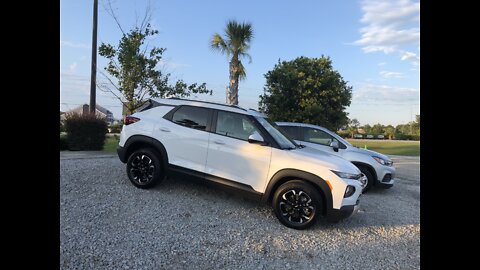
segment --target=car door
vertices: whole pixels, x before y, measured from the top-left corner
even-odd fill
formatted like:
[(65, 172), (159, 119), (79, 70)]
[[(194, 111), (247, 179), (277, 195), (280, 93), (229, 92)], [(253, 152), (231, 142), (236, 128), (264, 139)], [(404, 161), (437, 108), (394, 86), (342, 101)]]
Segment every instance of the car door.
[(332, 154), (341, 156), (342, 149), (337, 149), (340, 150), (336, 153), (330, 145), (333, 140), (337, 140), (331, 135), (324, 131), (320, 129), (308, 127), (299, 127), (301, 135), (300, 143), (309, 147), (325, 151)]
[(185, 105), (179, 107), (167, 121), (162, 121), (155, 129), (156, 136), (164, 145), (168, 154), (169, 163), (180, 167), (201, 172), (205, 172), (205, 167), (210, 133), (207, 131), (211, 121), (212, 109)]
[(230, 112), (218, 110), (214, 115), (213, 128), (210, 138), (206, 168), (207, 178), (211, 176), (233, 181), (249, 186), (259, 192), (263, 192), (265, 188), (269, 169), (272, 150), (270, 146), (264, 146), (248, 142), (248, 136), (256, 132), (261, 134), (254, 121), (251, 116)]

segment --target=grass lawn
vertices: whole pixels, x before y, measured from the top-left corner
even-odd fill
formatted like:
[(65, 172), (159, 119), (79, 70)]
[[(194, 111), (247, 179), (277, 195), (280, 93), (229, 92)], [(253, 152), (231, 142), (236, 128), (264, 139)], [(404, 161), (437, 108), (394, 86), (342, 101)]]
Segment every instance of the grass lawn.
[(106, 138), (104, 146), (103, 151), (113, 153), (115, 153), (119, 142), (119, 136), (116, 138), (112, 136), (113, 137), (108, 137)]
[(393, 155), (414, 156), (420, 156), (420, 141), (397, 141), (381, 140), (383, 141), (377, 140), (355, 140), (347, 139), (351, 144), (358, 147), (363, 148), (367, 145), (367, 149), (379, 152), (380, 153), (388, 155)]

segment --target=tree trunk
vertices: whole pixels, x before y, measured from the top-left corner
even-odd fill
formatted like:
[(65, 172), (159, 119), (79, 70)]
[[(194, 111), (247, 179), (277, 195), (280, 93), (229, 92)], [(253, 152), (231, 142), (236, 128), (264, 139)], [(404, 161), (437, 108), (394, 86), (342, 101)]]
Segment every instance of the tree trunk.
[(238, 82), (239, 78), (238, 65), (238, 60), (233, 57), (230, 63), (230, 79), (229, 86), (230, 84), (229, 91), (228, 100), (229, 104), (236, 105), (238, 105)]

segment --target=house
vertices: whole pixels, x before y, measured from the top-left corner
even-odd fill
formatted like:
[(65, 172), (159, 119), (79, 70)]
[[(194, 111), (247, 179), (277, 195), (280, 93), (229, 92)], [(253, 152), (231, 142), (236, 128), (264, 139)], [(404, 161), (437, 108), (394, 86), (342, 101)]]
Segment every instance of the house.
[[(115, 120), (113, 116), (113, 113), (105, 108), (97, 104), (96, 105), (96, 114), (97, 114), (105, 118), (107, 123), (110, 125), (113, 124)], [(88, 104), (84, 104), (82, 105), (77, 107), (71, 110), (67, 111), (61, 115), (61, 121), (65, 120), (65, 115), (69, 113), (83, 113), (81, 114), (89, 113), (89, 106)]]

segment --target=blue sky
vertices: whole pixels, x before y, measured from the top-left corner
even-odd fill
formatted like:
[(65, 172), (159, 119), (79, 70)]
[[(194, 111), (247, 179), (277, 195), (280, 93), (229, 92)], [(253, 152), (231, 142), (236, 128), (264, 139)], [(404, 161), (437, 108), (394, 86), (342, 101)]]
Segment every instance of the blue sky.
[[(209, 41), (214, 32), (222, 33), (229, 18), (252, 23), (255, 35), (249, 52), (253, 59), (252, 63), (244, 62), (247, 72), (247, 79), (239, 83), (239, 106), (256, 109), (265, 83), (264, 75), (280, 60), (292, 60), (298, 56), (317, 57), (324, 55), (331, 57), (334, 67), (353, 88), (352, 104), (347, 109), (350, 118), (357, 118), (362, 125), (379, 123), (396, 125), (414, 120), (420, 109), (419, 100), (419, 2), (408, 0), (301, 1), (297, 2), (278, 0), (258, 1), (244, 0), (237, 6), (233, 6), (231, 1), (211, 0), (207, 1), (181, 0), (113, 0), (112, 4), (124, 30), (134, 26), (136, 17), (142, 17), (148, 2), (153, 7), (152, 25), (161, 32), (151, 43), (167, 49), (164, 53), (161, 68), (171, 74), (171, 79), (182, 79), (188, 83), (207, 83), (207, 87), (215, 92), (212, 96), (198, 95), (197, 99), (221, 102), (225, 102), (225, 88), (228, 83), (228, 62), (226, 57), (209, 49)], [(60, 86), (60, 110), (64, 111), (89, 102), (92, 17), (93, 0), (61, 0), (60, 12)], [(111, 17), (104, 9), (105, 0), (99, 0), (98, 27), (98, 45), (102, 42), (117, 44), (122, 34)], [(121, 103), (111, 94), (97, 91), (97, 103), (111, 110), (116, 118), (121, 118)], [(102, 71), (107, 62), (103, 57), (97, 56), (98, 71)], [(99, 73), (97, 79), (104, 80)]]

